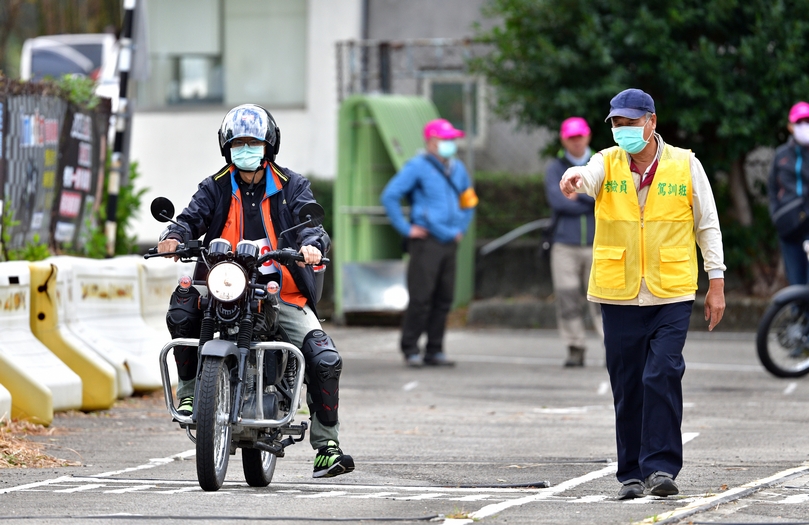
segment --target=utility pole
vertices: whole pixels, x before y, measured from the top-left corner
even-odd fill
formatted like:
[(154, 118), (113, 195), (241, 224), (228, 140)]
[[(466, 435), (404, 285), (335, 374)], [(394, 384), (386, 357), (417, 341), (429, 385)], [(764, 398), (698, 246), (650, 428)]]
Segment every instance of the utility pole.
[(132, 32), (135, 8), (138, 0), (124, 0), (124, 20), (119, 42), (118, 70), (119, 76), (119, 97), (115, 123), (116, 129), (108, 185), (107, 216), (105, 226), (107, 257), (113, 257), (115, 253), (117, 222), (118, 197), (122, 178), (126, 180), (126, 174), (121, 173), (129, 165), (124, 157), (125, 137), (128, 131), (130, 118), (129, 103), (127, 96), (130, 69), (132, 62)]

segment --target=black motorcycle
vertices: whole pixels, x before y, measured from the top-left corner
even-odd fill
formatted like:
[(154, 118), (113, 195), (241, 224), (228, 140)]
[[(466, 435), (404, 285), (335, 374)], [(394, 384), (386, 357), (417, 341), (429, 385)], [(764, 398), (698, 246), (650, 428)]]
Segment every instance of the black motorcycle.
[(757, 332), (757, 353), (764, 367), (775, 376), (783, 378), (801, 377), (809, 373), (809, 285), (791, 285), (776, 293), (761, 320)]
[[(271, 483), (278, 457), (283, 457), (285, 448), (304, 439), (308, 423), (293, 424), (295, 414), (300, 406), (305, 366), (303, 353), (287, 340), (278, 324), (279, 288), (277, 283), (257, 284), (260, 266), (270, 260), (289, 265), (304, 260), (303, 255), (291, 249), (272, 250), (260, 256), (260, 247), (253, 241), (240, 241), (234, 249), (226, 239), (214, 239), (206, 249), (198, 239), (181, 243), (174, 253), (158, 253), (154, 247), (143, 257), (176, 256), (183, 261), (203, 262), (209, 269), (205, 282), (181, 278), (180, 287), (193, 286), (200, 290), (199, 307), (204, 312), (200, 339), (177, 338), (165, 345), (159, 357), (164, 390), (168, 411), (196, 445), (196, 464), (199, 484), (204, 491), (215, 491), (222, 487), (230, 458), (241, 447), (244, 477), (249, 486), (262, 487)], [(199, 350), (194, 412), (189, 416), (180, 415), (175, 407), (167, 359), (169, 353), (175, 346), (197, 346)], [(317, 203), (309, 203), (301, 209), (299, 225), (284, 232), (307, 226), (315, 227), (323, 223), (324, 211)], [(159, 222), (173, 222), (174, 205), (167, 199), (159, 197), (151, 205), (152, 214)], [(322, 258), (321, 265), (328, 264), (328, 259)], [(322, 271), (317, 276), (322, 280)]]

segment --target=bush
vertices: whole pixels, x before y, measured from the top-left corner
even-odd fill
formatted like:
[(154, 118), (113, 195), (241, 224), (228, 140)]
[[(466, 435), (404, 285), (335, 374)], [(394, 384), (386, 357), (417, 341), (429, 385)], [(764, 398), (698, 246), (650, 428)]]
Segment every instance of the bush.
[[(475, 188), (480, 200), (476, 213), (477, 237), (483, 239), (495, 239), (524, 224), (540, 219), (550, 217), (551, 212), (545, 196), (544, 175), (540, 174), (526, 175), (517, 175), (506, 173), (477, 172), (475, 176)], [(539, 229), (526, 235), (531, 238), (538, 238), (540, 234)]]

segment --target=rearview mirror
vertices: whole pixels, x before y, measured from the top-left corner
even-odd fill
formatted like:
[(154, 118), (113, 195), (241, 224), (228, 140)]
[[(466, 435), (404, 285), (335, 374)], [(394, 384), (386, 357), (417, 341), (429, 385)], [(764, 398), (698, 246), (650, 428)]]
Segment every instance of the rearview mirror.
[(159, 222), (169, 222), (173, 218), (175, 210), (172, 202), (168, 199), (164, 197), (157, 197), (152, 202), (150, 207), (152, 216)]
[(301, 209), (299, 215), (299, 220), (302, 224), (307, 222), (313, 227), (321, 226), (325, 217), (325, 212), (321, 205), (315, 202), (311, 202), (304, 205)]

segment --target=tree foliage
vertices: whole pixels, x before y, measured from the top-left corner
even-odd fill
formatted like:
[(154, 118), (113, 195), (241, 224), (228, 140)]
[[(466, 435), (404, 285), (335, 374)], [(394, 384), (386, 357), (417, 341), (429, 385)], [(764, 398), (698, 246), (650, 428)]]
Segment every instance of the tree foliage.
[[(475, 60), (471, 66), (496, 88), (496, 111), (529, 127), (544, 126), (555, 130), (566, 117), (577, 114), (590, 122), (596, 148), (613, 144), (609, 126), (603, 123), (613, 95), (631, 86), (645, 90), (655, 99), (659, 131), (668, 143), (693, 150), (712, 178), (717, 171), (728, 173), (724, 221), (744, 228), (753, 226), (762, 214), (751, 201), (743, 170), (745, 157), (758, 146), (774, 146), (786, 140), (787, 111), (796, 101), (809, 99), (809, 77), (804, 70), (809, 51), (809, 2), (800, 0), (653, 0), (490, 0), (483, 13), (497, 21), (491, 30), (478, 29), (478, 40), (492, 45), (490, 53)], [(766, 247), (751, 245), (746, 248), (753, 259), (772, 256), (760, 253)]]
[(45, 35), (77, 33), (93, 33), (116, 32), (123, 17), (123, 2), (119, 0), (0, 0), (0, 70), (13, 79), (19, 75), (19, 60), (21, 48), (25, 39)]
[(774, 146), (785, 139), (786, 114), (793, 103), (809, 97), (809, 78), (804, 67), (809, 51), (809, 3), (802, 0), (683, 0), (626, 2), (613, 0), (491, 0), (485, 14), (502, 19), (502, 23), (479, 35), (481, 40), (494, 44), (492, 53), (474, 64), (477, 71), (484, 73), (497, 89), (498, 110), (528, 125), (555, 128), (569, 115), (583, 115), (593, 126), (595, 144), (613, 144), (607, 124), (601, 125), (609, 109), (609, 99), (620, 91), (633, 86), (644, 90), (654, 98), (658, 115), (658, 129), (669, 143), (693, 149), (709, 171), (730, 170), (732, 164), (759, 145)]

